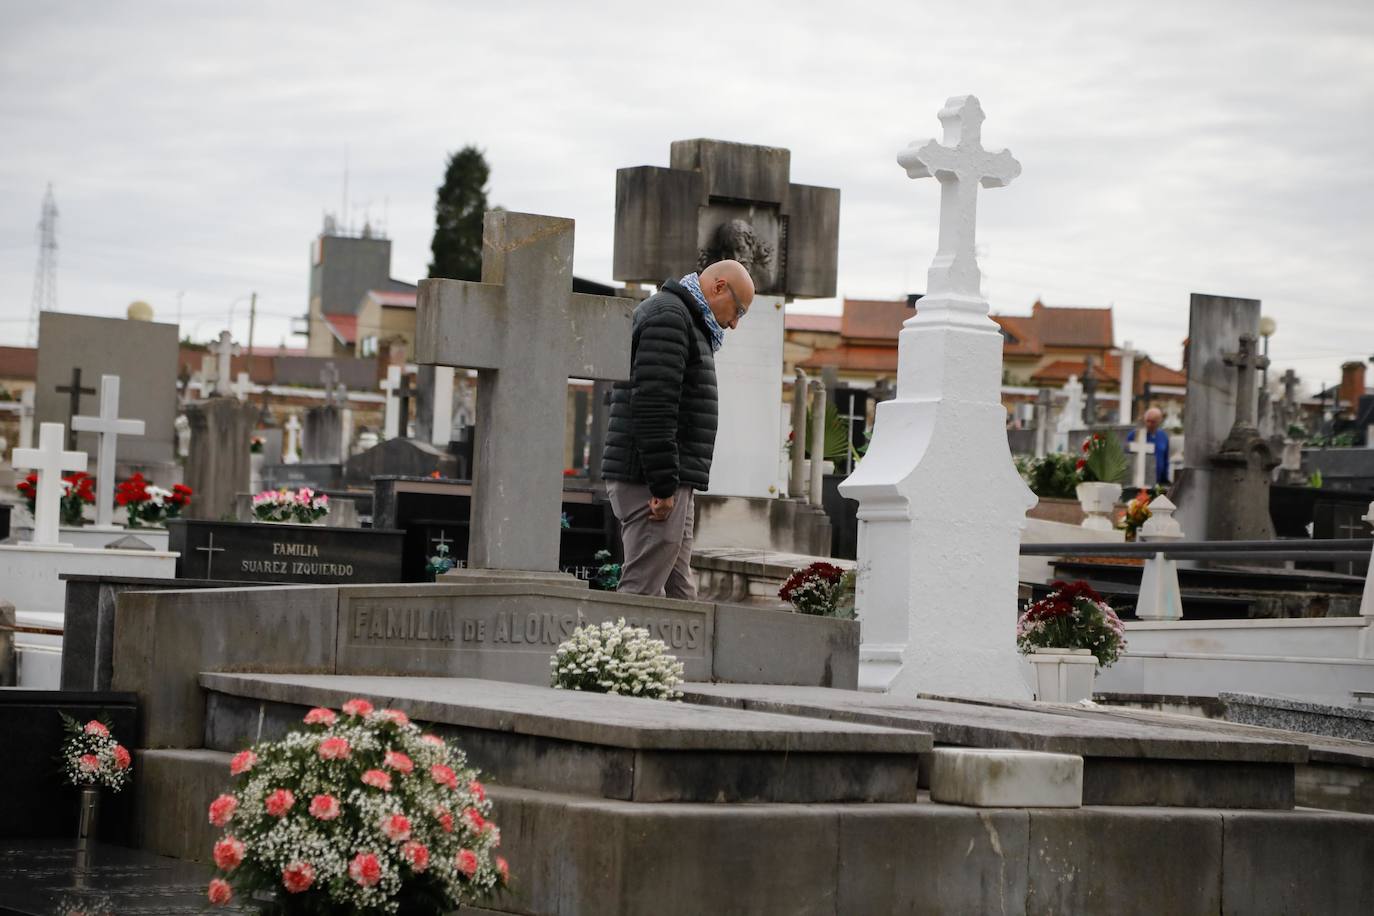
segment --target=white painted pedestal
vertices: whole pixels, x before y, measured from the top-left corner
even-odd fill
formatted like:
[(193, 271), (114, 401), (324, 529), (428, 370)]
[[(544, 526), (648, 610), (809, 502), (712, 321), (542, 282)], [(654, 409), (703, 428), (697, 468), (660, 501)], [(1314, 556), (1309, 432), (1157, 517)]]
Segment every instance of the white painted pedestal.
[(1072, 703), (1091, 698), (1098, 661), (1088, 649), (1041, 648), (1033, 650), (1028, 657), (1035, 671), (1036, 689), (1036, 699), (1043, 702)]
[(1086, 516), (1080, 527), (1092, 530), (1107, 531), (1113, 530), (1111, 515), (1122, 492), (1121, 484), (1097, 482), (1078, 483), (1076, 493)]

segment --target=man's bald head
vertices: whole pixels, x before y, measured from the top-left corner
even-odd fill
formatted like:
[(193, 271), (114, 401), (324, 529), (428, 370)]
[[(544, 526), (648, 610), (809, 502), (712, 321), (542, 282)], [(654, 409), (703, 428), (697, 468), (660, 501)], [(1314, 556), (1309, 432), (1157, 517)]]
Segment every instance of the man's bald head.
[(716, 320), (724, 328), (734, 329), (750, 308), (755, 297), (755, 289), (753, 281), (745, 267), (736, 260), (721, 260), (703, 269), (699, 275), (700, 286)]
[(1151, 407), (1145, 413), (1143, 419), (1148, 431), (1153, 432), (1160, 426), (1163, 418), (1163, 412), (1157, 407)]

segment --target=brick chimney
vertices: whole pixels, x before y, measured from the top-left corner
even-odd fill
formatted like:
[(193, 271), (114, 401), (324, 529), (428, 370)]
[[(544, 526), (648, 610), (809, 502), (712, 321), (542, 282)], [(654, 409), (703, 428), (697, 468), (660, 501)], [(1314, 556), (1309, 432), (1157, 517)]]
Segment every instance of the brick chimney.
[(1342, 375), (1338, 395), (1340, 404), (1345, 407), (1354, 408), (1358, 406), (1360, 398), (1366, 393), (1366, 364), (1362, 361), (1352, 361), (1342, 364)]

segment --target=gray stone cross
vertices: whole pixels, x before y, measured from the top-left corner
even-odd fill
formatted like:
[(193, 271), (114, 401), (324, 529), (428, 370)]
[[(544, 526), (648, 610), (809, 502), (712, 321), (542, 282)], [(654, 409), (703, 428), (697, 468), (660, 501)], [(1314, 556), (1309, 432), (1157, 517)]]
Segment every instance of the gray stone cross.
[(1236, 409), (1235, 427), (1239, 428), (1252, 429), (1256, 428), (1256, 420), (1258, 389), (1256, 382), (1256, 372), (1269, 366), (1269, 358), (1256, 353), (1256, 337), (1250, 334), (1242, 334), (1239, 340), (1239, 348), (1236, 352), (1223, 354), (1224, 363), (1237, 369)]
[(433, 278), (421, 281), (417, 306), (416, 362), (478, 369), (478, 390), (468, 566), (556, 572), (558, 564), (568, 377), (616, 381), (629, 377), (632, 300), (572, 292), (573, 220), (496, 210), (484, 217), (482, 283)]
[(324, 389), (326, 405), (331, 405), (336, 403), (337, 388), (340, 378), (338, 370), (334, 363), (330, 360), (325, 366), (320, 375), (321, 382)]
[(79, 367), (73, 367), (70, 385), (57, 385), (55, 389), (59, 394), (69, 394), (68, 423), (66, 435), (66, 448), (73, 451), (76, 446), (76, 431), (71, 425), (71, 420), (80, 413), (80, 399), (82, 394), (96, 394), (96, 389), (81, 385), (82, 371)]
[(988, 307), (980, 292), (981, 278), (975, 251), (976, 203), (978, 187), (991, 188), (1005, 187), (1021, 173), (1021, 166), (1007, 150), (986, 151), (981, 144), (981, 126), (985, 116), (976, 97), (969, 95), (949, 98), (938, 116), (944, 128), (944, 144), (934, 140), (914, 142), (898, 156), (898, 162), (912, 179), (934, 176), (942, 185), (938, 249), (928, 273), (927, 294), (920, 308), (927, 311), (933, 306), (986, 315)]
[(231, 357), (240, 354), (240, 347), (233, 343), (230, 331), (226, 330), (221, 332), (217, 341), (209, 345), (207, 349), (216, 356), (216, 372), (214, 394), (226, 396), (232, 393), (231, 366)]
[(1296, 403), (1296, 390), (1300, 379), (1296, 374), (1292, 368), (1288, 368), (1282, 377), (1282, 381), (1284, 385), (1284, 396), (1283, 400), (1285, 404), (1291, 405)]

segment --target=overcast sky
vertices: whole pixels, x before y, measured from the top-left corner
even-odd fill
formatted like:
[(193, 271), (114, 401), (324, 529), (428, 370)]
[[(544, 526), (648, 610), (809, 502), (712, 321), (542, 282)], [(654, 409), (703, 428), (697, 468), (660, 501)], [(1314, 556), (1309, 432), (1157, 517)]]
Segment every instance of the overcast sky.
[(446, 154), (470, 142), (484, 148), (492, 169), (491, 203), (577, 220), (576, 273), (609, 282), (616, 168), (666, 164), (671, 140), (703, 136), (791, 149), (793, 181), (841, 188), (839, 296), (882, 298), (922, 291), (937, 233), (937, 183), (907, 179), (894, 157), (909, 141), (939, 135), (936, 113), (948, 95), (976, 93), (985, 108), (984, 143), (1012, 149), (1024, 172), (1010, 187), (980, 194), (979, 241), (986, 293), (996, 312), (1025, 314), (1038, 295), (1049, 305), (1114, 305), (1118, 337), (1177, 367), (1191, 291), (1259, 298), (1279, 325), (1270, 347), (1276, 368), (1294, 366), (1310, 387), (1336, 379), (1340, 362), (1374, 355), (1374, 3), (1345, 0), (1179, 3), (961, 2), (656, 4), (650, 3), (111, 3), (0, 1), (0, 343), (23, 343), (27, 331), (43, 188), (52, 181), (59, 209), (58, 308), (114, 316), (140, 298), (197, 340), (213, 337), (232, 316), (235, 337), (247, 337), (247, 294), (259, 292), (258, 343), (287, 340), (287, 318), (306, 312), (309, 248), (326, 212), (341, 210), (347, 156), (351, 223), (383, 222), (395, 243), (392, 276), (413, 282), (426, 273), (434, 202)]

